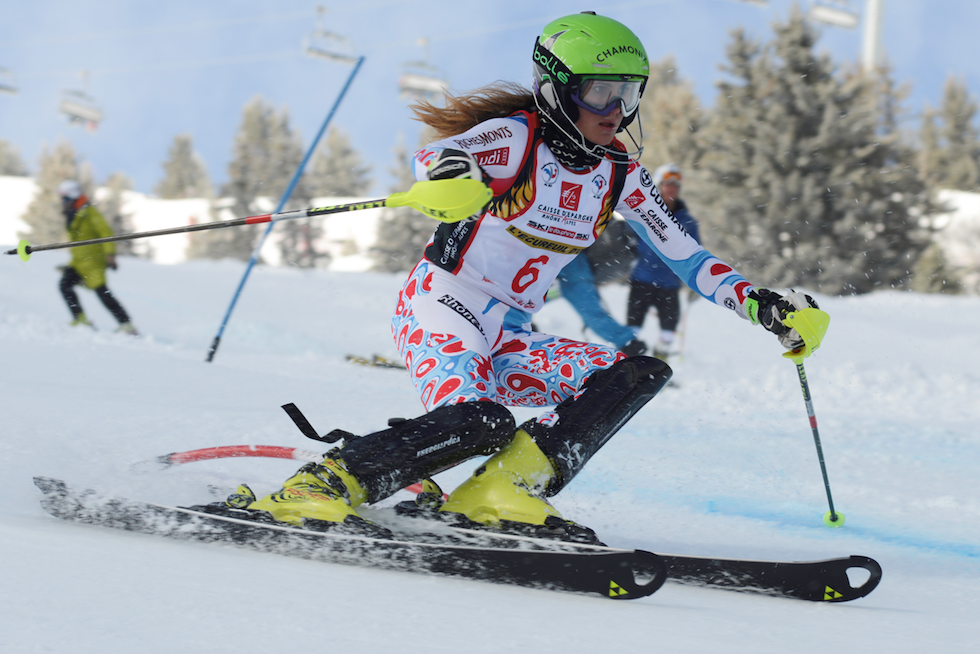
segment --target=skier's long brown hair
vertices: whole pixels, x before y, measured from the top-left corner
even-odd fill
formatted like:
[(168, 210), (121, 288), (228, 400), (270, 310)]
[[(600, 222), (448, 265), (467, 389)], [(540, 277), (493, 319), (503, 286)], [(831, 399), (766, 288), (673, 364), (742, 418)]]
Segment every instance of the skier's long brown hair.
[(532, 111), (536, 110), (533, 93), (519, 84), (508, 82), (497, 82), (462, 95), (454, 95), (447, 92), (445, 96), (446, 107), (437, 107), (425, 100), (421, 100), (410, 107), (415, 114), (416, 118), (434, 130), (438, 139), (460, 134), (488, 119), (507, 116), (519, 110)]

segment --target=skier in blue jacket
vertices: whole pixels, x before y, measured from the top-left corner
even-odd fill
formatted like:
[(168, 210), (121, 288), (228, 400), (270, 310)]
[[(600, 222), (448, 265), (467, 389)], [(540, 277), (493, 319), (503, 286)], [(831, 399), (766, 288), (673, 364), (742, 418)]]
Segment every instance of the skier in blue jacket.
[[(641, 240), (638, 246), (639, 253), (637, 263), (630, 277), (630, 290), (627, 312), (627, 325), (638, 333), (650, 308), (656, 308), (660, 331), (658, 342), (654, 347), (653, 355), (665, 361), (674, 351), (674, 341), (680, 317), (679, 291), (682, 281), (649, 246)], [(666, 205), (681, 226), (691, 237), (700, 242), (698, 224), (688, 211), (686, 204), (679, 197), (682, 179), (681, 170), (671, 162), (661, 166), (654, 172), (653, 181)]]

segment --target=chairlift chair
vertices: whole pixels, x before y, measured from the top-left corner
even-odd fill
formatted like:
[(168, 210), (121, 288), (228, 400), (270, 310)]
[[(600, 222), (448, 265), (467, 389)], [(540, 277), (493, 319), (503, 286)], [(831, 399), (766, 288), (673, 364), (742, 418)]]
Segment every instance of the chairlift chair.
[(64, 92), (63, 97), (59, 105), (59, 111), (67, 116), (69, 123), (83, 126), (90, 130), (94, 131), (102, 120), (104, 116), (103, 112), (94, 99), (85, 92), (69, 90)]
[(398, 81), (401, 99), (422, 97), (430, 101), (443, 96), (450, 84), (445, 80), (431, 75), (416, 72), (406, 71), (400, 77)]
[(812, 3), (809, 15), (810, 18), (815, 21), (847, 29), (853, 29), (858, 25), (859, 17), (857, 13), (845, 2), (832, 2), (828, 0), (818, 0)]
[(302, 43), (304, 53), (309, 56), (352, 64), (357, 62), (359, 58), (347, 53), (349, 49), (349, 44), (347, 39), (324, 29), (322, 25), (322, 17), (326, 10), (323, 6), (317, 6), (317, 27), (310, 36), (304, 39)]
[[(10, 84), (0, 81), (0, 92), (7, 93), (13, 95), (18, 94), (18, 88)], [(8, 78), (12, 77), (12, 73), (8, 69), (0, 68), (0, 78)]]

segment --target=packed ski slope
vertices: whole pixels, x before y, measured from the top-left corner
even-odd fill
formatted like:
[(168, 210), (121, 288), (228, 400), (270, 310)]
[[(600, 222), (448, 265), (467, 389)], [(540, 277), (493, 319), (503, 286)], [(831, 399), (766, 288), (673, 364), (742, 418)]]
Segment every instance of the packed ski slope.
[[(554, 502), (564, 515), (594, 528), (607, 543), (664, 552), (798, 560), (860, 554), (875, 557), (885, 569), (881, 586), (868, 597), (848, 604), (815, 604), (671, 584), (648, 599), (626, 602), (289, 559), (214, 545), (191, 544), (58, 521), (41, 510), (32, 476), (49, 475), (138, 499), (169, 503), (198, 503), (222, 496), (244, 480), (258, 492), (269, 492), (298, 466), (294, 461), (241, 459), (193, 463), (162, 471), (131, 466), (162, 454), (219, 445), (262, 444), (318, 449), (298, 432), (279, 406), (294, 401), (321, 432), (337, 426), (357, 433), (381, 428), (390, 416), (415, 416), (421, 411), (404, 371), (357, 367), (344, 361), (346, 353), (394, 355), (387, 324), (400, 280), (394, 276), (281, 269), (258, 269), (249, 281), (213, 364), (203, 359), (244, 267), (238, 262), (196, 262), (167, 267), (125, 257), (109, 282), (144, 336), (114, 335), (112, 320), (90, 292), (80, 295), (99, 332), (71, 327), (56, 285), (63, 253), (38, 253), (26, 264), (13, 257), (0, 258), (0, 580), (0, 652), (106, 653), (355, 651), (370, 652), (859, 652), (975, 652), (980, 598), (980, 371), (976, 345), (980, 300), (886, 292), (860, 298), (818, 298), (833, 320), (823, 348), (806, 362), (836, 506), (848, 519), (841, 530), (822, 526), (826, 497), (795, 371), (771, 336), (702, 301), (692, 306), (679, 387), (667, 389), (627, 425)], [(582, 324), (563, 300), (547, 305), (536, 323), (543, 330), (579, 337)], [(439, 477), (449, 488), (472, 471), (474, 461)], [(621, 314), (626, 291), (604, 288), (607, 301)]]

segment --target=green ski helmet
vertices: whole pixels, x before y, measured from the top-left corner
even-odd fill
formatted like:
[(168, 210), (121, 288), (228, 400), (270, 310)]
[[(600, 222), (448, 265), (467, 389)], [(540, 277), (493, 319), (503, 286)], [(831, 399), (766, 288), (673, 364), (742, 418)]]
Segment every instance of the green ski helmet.
[(557, 127), (563, 134), (588, 155), (599, 157), (615, 151), (587, 141), (575, 125), (581, 108), (604, 116), (620, 106), (624, 117), (619, 130), (624, 130), (637, 115), (640, 100), (649, 75), (649, 64), (645, 49), (634, 33), (618, 21), (588, 11), (558, 19), (545, 26), (535, 45), (533, 55), (535, 101), (539, 112)]

